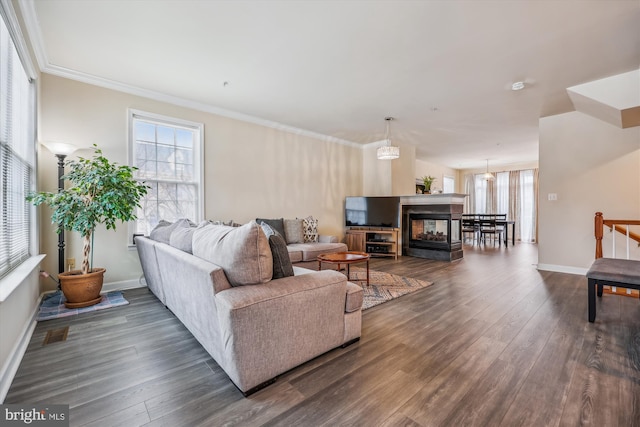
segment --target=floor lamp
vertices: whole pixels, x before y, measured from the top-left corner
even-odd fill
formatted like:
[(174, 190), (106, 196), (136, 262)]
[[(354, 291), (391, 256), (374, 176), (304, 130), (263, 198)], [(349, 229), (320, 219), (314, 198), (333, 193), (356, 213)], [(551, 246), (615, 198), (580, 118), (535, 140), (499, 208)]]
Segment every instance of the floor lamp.
[[(76, 147), (70, 144), (58, 142), (43, 142), (42, 144), (58, 158), (58, 193), (64, 189), (64, 166), (65, 158), (76, 150)], [(65, 271), (65, 242), (64, 229), (61, 224), (58, 227), (58, 272), (61, 273)]]

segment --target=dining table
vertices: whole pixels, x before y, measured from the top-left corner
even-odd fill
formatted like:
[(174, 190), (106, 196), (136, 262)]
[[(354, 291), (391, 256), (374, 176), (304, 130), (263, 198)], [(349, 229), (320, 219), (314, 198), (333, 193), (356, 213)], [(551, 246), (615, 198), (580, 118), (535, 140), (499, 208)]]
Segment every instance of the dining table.
[(462, 217), (463, 220), (472, 220), (475, 226), (480, 227), (480, 219), (495, 219), (496, 226), (504, 226), (504, 240), (505, 246), (508, 247), (509, 235), (509, 226), (511, 226), (511, 237), (512, 245), (515, 245), (515, 220), (508, 220), (505, 214), (463, 214)]

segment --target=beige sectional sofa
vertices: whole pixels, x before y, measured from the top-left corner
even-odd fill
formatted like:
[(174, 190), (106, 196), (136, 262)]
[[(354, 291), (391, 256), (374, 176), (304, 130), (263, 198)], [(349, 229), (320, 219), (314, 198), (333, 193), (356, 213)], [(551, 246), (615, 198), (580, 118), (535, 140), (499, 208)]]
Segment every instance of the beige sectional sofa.
[[(167, 308), (171, 310), (222, 368), (245, 396), (273, 382), (277, 376), (321, 354), (340, 346), (345, 346), (359, 339), (361, 332), (361, 311), (363, 296), (361, 287), (347, 281), (344, 274), (331, 270), (317, 272), (293, 266), (294, 276), (272, 279), (274, 257), (264, 230), (253, 221), (240, 227), (209, 225), (192, 230), (190, 254), (184, 243), (180, 249), (168, 243), (145, 237), (136, 237), (136, 244), (147, 286)], [(311, 257), (312, 250), (302, 250), (303, 257)]]

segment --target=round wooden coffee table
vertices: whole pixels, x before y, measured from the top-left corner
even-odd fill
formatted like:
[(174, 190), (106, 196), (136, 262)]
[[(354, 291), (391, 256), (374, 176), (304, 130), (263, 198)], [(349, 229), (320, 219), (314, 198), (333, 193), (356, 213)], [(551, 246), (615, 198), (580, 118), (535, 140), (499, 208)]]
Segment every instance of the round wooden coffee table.
[(341, 264), (346, 264), (347, 270), (346, 276), (348, 281), (365, 281), (362, 279), (350, 279), (350, 265), (355, 263), (366, 262), (366, 283), (367, 287), (369, 284), (369, 263), (370, 255), (366, 253), (353, 251), (349, 251), (347, 252), (343, 252), (327, 254), (322, 254), (317, 257), (319, 265), (319, 269), (321, 272), (323, 263), (332, 264), (337, 264), (338, 272), (341, 268)]

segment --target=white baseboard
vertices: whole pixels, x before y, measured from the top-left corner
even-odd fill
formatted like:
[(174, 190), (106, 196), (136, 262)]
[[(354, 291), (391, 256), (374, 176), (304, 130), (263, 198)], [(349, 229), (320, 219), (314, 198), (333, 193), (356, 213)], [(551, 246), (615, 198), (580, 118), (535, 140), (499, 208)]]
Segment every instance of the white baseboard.
[(572, 274), (585, 276), (588, 270), (587, 268), (583, 268), (567, 266), (560, 265), (546, 264), (538, 264), (537, 267), (538, 270), (557, 272)]
[(129, 280), (113, 282), (108, 283), (104, 283), (102, 289), (102, 293), (119, 290), (123, 290), (130, 289), (146, 287), (146, 284), (143, 278), (137, 280), (133, 279)]
[(36, 320), (40, 305), (45, 293), (42, 293), (39, 297), (28, 322), (24, 325), (21, 337), (15, 344), (10, 353), (7, 361), (0, 372), (0, 403), (4, 402), (7, 394), (26, 351), (35, 328), (37, 324)]

